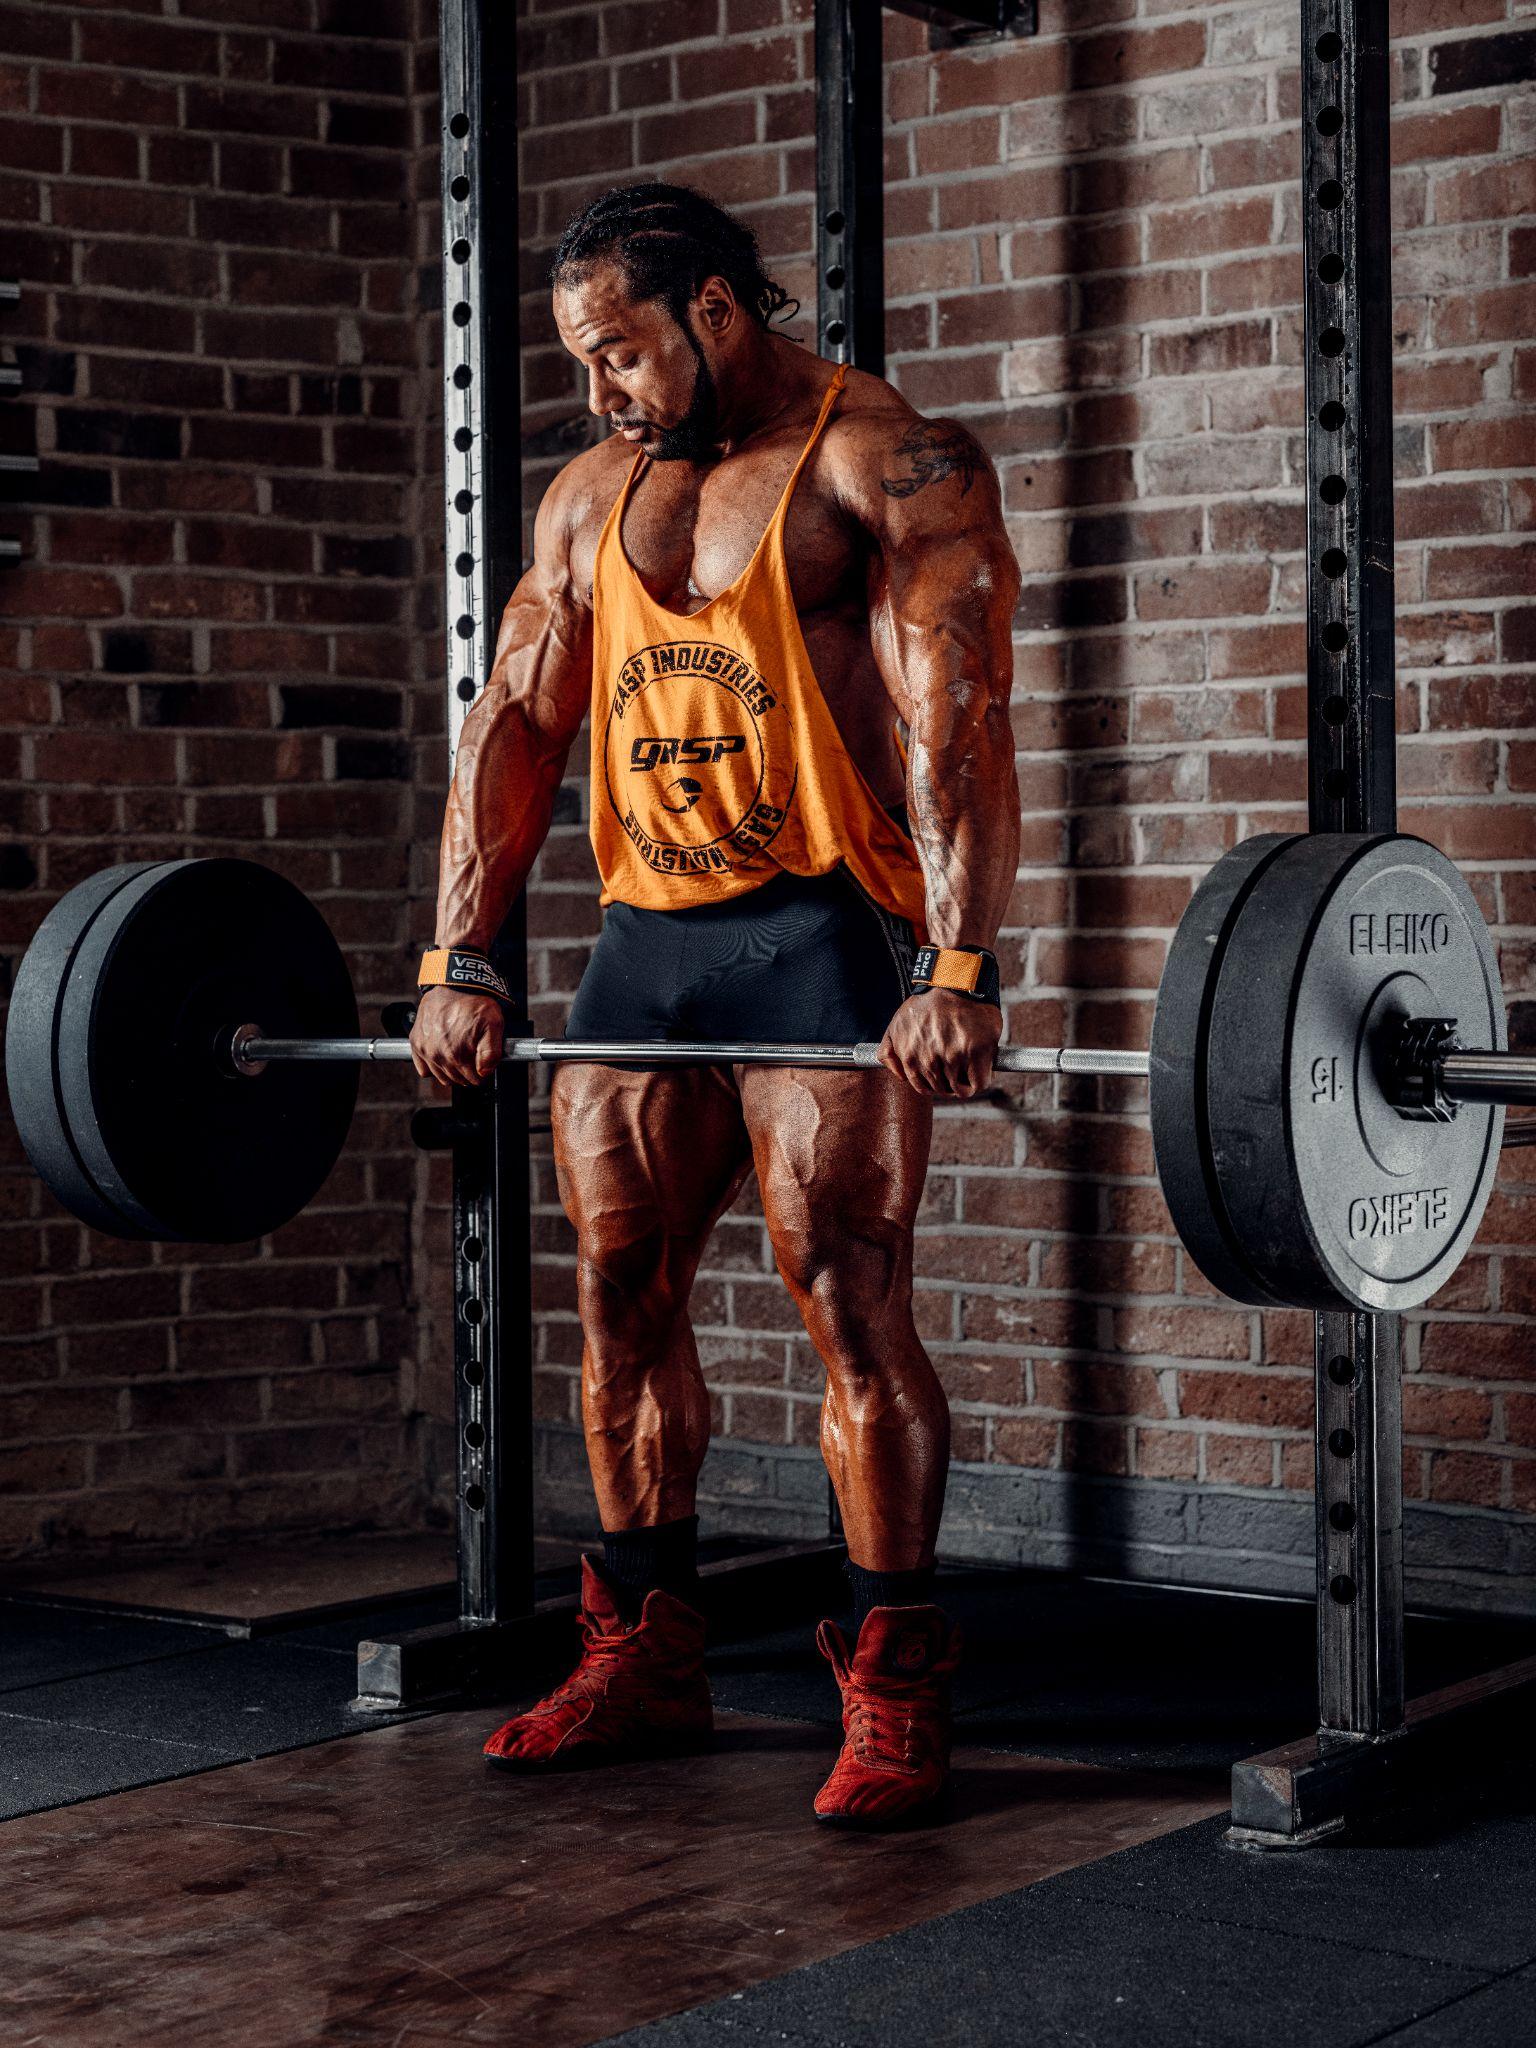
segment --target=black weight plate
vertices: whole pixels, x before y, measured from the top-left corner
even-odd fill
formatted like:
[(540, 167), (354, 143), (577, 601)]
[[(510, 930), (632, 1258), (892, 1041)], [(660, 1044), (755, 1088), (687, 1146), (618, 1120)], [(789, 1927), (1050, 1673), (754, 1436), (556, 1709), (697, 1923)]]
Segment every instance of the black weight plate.
[(1221, 858), (1196, 890), (1171, 942), (1157, 998), (1150, 1051), (1150, 1112), (1157, 1172), (1177, 1232), (1200, 1270), (1211, 1283), (1236, 1299), (1261, 1302), (1268, 1299), (1232, 1230), (1214, 1175), (1206, 1114), (1206, 1066), (1212, 1004), (1229, 932), (1256, 878), (1291, 838), (1267, 833), (1244, 841)]
[(130, 881), (159, 863), (133, 863), (104, 870), (76, 886), (49, 911), (18, 967), (8, 1016), (5, 1052), (7, 1089), (18, 1136), (34, 1169), (69, 1211), (97, 1230), (120, 1236), (142, 1235), (102, 1193), (78, 1155), (58, 1093), (56, 1049), (58, 1011), (84, 935), (105, 904)]
[(236, 1075), (223, 1058), (233, 1031), (249, 1021), (274, 1036), (351, 1035), (357, 1031), (356, 1007), (346, 964), (321, 914), (284, 878), (252, 862), (216, 858), (163, 864), (130, 880), (110, 897), (84, 933), (60, 1003), (57, 1028), (57, 1088), (76, 1150), (97, 1187), (136, 1229), (157, 1238), (239, 1243), (261, 1235), (298, 1214), (328, 1176), (348, 1133), (359, 1079), (357, 1063), (277, 1063), (255, 1078)]
[(1465, 1044), (1502, 1048), (1505, 1026), (1496, 955), (1471, 891), (1452, 863), (1434, 848), (1413, 838), (1316, 834), (1292, 843), (1259, 877), (1233, 929), (1216, 998), (1207, 1083), (1213, 1161), (1232, 1224), (1264, 1286), (1301, 1307), (1400, 1311), (1421, 1305), (1451, 1276), (1476, 1231), (1496, 1176), (1503, 1112), (1495, 1106), (1464, 1105), (1449, 1124), (1405, 1119), (1385, 1099), (1380, 1066), (1396, 1020), (1410, 1016), (1453, 1018)]

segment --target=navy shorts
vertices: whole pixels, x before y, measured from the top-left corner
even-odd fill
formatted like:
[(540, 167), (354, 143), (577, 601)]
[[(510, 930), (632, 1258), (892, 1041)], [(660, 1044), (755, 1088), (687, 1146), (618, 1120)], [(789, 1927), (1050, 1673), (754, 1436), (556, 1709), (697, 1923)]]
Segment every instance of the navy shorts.
[(803, 877), (783, 871), (756, 889), (724, 902), (658, 912), (611, 903), (567, 1021), (566, 1038), (778, 1043), (852, 1043), (878, 1041), (909, 990), (916, 942), (911, 924), (875, 903), (843, 867), (823, 876)]

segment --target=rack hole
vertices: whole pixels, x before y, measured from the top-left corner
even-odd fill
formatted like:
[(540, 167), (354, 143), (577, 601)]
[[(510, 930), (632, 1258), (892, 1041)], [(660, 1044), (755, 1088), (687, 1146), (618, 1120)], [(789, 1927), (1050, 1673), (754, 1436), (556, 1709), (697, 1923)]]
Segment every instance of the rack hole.
[(1324, 477), (1319, 484), (1319, 495), (1323, 502), (1332, 505), (1342, 503), (1347, 493), (1347, 486), (1344, 478), (1336, 474), (1331, 474)]
[(1343, 124), (1342, 112), (1338, 107), (1329, 105), (1320, 110), (1316, 122), (1319, 132), (1326, 136), (1333, 136), (1339, 132)]
[(1355, 1448), (1355, 1439), (1350, 1429), (1338, 1428), (1330, 1432), (1328, 1439), (1328, 1447), (1333, 1454), (1342, 1458), (1351, 1456)]
[(467, 239), (460, 237), (453, 242), (450, 253), (453, 260), (461, 264), (467, 262), (471, 254), (471, 244)]
[(832, 290), (840, 289), (844, 285), (846, 272), (841, 265), (834, 265), (825, 272), (825, 284)]
[(826, 232), (834, 235), (842, 233), (845, 224), (845, 217), (841, 211), (834, 209), (825, 216), (823, 225)]
[(1326, 328), (1319, 337), (1319, 349), (1322, 355), (1328, 358), (1334, 358), (1342, 354), (1346, 345), (1346, 338), (1342, 330), (1335, 328)]
[(464, 677), (459, 679), (455, 689), (461, 702), (470, 703), (476, 695), (476, 688), (472, 678)]
[(1341, 623), (1332, 622), (1324, 626), (1321, 637), (1325, 649), (1335, 654), (1344, 652), (1349, 643), (1348, 628)]
[(1326, 549), (1321, 557), (1320, 566), (1323, 574), (1331, 578), (1336, 578), (1344, 575), (1348, 565), (1347, 557), (1343, 550), (1335, 548)]
[(1342, 695), (1331, 694), (1323, 701), (1322, 714), (1326, 722), (1332, 725), (1341, 725), (1346, 719), (1348, 708), (1347, 701)]
[(483, 1257), (483, 1244), (480, 1238), (475, 1236), (471, 1236), (465, 1239), (462, 1248), (462, 1256), (470, 1263), (478, 1262)]
[(471, 1484), (464, 1489), (463, 1498), (466, 1506), (473, 1512), (477, 1513), (483, 1510), (486, 1498), (484, 1488), (477, 1484)]
[(467, 577), (471, 574), (475, 566), (475, 558), (469, 552), (462, 552), (455, 557), (455, 570), (460, 576)]
[(1318, 414), (1319, 424), (1327, 431), (1337, 431), (1344, 426), (1346, 419), (1345, 407), (1335, 399), (1324, 403)]
[[(1327, 1368), (1328, 1377), (1333, 1384), (1343, 1386), (1351, 1385), (1355, 1377), (1355, 1368), (1353, 1360), (1343, 1354), (1330, 1359)], [(1342, 698), (1329, 698), (1329, 704), (1339, 704), (1342, 712), (1343, 702)], [(1340, 722), (1336, 718), (1330, 722)]]
[(1343, 198), (1343, 186), (1336, 180), (1326, 180), (1319, 186), (1316, 197), (1319, 205), (1326, 210), (1332, 211), (1338, 208)]
[(469, 118), (461, 112), (454, 115), (449, 122), (449, 132), (455, 139), (461, 139), (468, 134), (470, 125)]
[(457, 620), (455, 630), (461, 639), (468, 640), (473, 637), (475, 629), (475, 622), (472, 616), (464, 615)]
[(1344, 277), (1345, 267), (1342, 257), (1336, 253), (1328, 253), (1321, 258), (1318, 265), (1318, 276), (1323, 283), (1330, 285), (1339, 283)]
[(462, 515), (467, 515), (473, 508), (475, 501), (473, 493), (467, 490), (460, 490), (454, 497), (454, 510)]
[(830, 321), (825, 331), (827, 341), (835, 345), (841, 344), (845, 340), (846, 330), (845, 323), (840, 320)]
[(454, 369), (452, 381), (457, 389), (464, 390), (468, 388), (472, 382), (473, 374), (471, 370), (467, 365), (461, 364)]
[(460, 427), (454, 432), (453, 443), (456, 449), (462, 452), (466, 452), (473, 446), (474, 436), (472, 431), (465, 427)]
[(470, 194), (471, 186), (468, 178), (461, 175), (452, 180), (449, 187), (450, 196), (456, 201), (461, 202), (467, 200)]
[(472, 1326), (480, 1324), (484, 1319), (485, 1312), (483, 1303), (478, 1299), (472, 1298), (463, 1304), (461, 1312), (464, 1321)]
[(1352, 1505), (1342, 1502), (1331, 1505), (1328, 1514), (1329, 1523), (1336, 1531), (1347, 1532), (1355, 1526), (1357, 1518), (1356, 1511)]
[(461, 301), (453, 306), (451, 316), (454, 324), (461, 328), (466, 327), (472, 319), (472, 308), (468, 302)]
[(1353, 1604), (1357, 1594), (1357, 1589), (1353, 1580), (1346, 1574), (1334, 1575), (1330, 1582), (1330, 1595), (1335, 1602), (1341, 1605)]
[(485, 1377), (484, 1367), (478, 1361), (468, 1361), (463, 1368), (463, 1377), (466, 1384), (475, 1387), (482, 1385)]
[(1325, 63), (1331, 63), (1337, 60), (1341, 54), (1343, 46), (1342, 39), (1336, 32), (1330, 31), (1325, 33), (1319, 38), (1315, 47), (1318, 58)]
[(471, 1422), (465, 1428), (463, 1434), (465, 1443), (471, 1448), (477, 1449), (483, 1446), (486, 1440), (486, 1432), (483, 1426), (477, 1422)]

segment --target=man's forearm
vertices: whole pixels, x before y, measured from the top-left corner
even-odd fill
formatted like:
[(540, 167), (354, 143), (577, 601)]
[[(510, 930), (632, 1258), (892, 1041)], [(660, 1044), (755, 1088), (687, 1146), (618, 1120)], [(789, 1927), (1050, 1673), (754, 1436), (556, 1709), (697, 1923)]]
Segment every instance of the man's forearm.
[(481, 949), (488, 948), (527, 879), (548, 831), (571, 742), (542, 733), (507, 689), (492, 685), (464, 722), (442, 837), (435, 943)]
[(1006, 707), (985, 684), (956, 681), (922, 695), (909, 738), (907, 777), (910, 821), (925, 876), (929, 941), (936, 945), (993, 947), (1012, 895), (1019, 851), (1019, 798), (1011, 728)]

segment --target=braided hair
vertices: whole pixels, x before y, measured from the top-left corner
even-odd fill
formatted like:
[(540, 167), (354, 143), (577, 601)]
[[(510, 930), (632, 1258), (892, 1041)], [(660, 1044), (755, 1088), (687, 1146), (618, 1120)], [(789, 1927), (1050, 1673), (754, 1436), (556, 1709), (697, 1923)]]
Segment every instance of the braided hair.
[(566, 225), (553, 259), (549, 280), (556, 286), (580, 283), (599, 259), (617, 262), (636, 301), (662, 299), (682, 325), (688, 303), (708, 276), (724, 277), (739, 303), (765, 328), (779, 313), (792, 317), (799, 303), (764, 272), (754, 232), (716, 203), (692, 188), (661, 182), (649, 182), (611, 189), (590, 202)]

